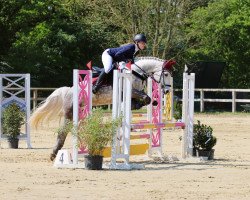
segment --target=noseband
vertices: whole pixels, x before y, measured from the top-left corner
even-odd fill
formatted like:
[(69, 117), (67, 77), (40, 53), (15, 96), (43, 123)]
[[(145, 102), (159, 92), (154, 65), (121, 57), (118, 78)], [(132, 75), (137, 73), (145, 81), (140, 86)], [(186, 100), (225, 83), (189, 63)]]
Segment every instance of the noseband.
[(169, 61), (165, 61), (162, 66), (161, 72), (160, 77), (158, 82), (154, 77), (154, 73), (158, 72), (157, 71), (151, 72), (147, 72), (141, 68), (141, 67), (134, 63), (135, 66), (141, 71), (143, 75), (140, 74), (133, 70), (132, 73), (143, 81), (150, 77), (151, 78), (156, 82), (160, 84), (162, 79), (163, 86), (162, 86), (163, 88), (167, 87), (171, 87), (171, 85), (167, 84), (166, 83), (165, 78), (166, 78), (165, 74), (166, 72), (170, 74), (172, 77), (172, 71), (171, 73), (174, 64), (177, 63), (173, 60), (167, 60)]

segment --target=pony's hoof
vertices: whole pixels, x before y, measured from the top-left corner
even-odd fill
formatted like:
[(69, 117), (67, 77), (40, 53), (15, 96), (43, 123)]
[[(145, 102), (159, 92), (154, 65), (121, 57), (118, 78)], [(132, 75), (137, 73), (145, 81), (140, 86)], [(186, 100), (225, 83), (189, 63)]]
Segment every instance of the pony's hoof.
[(52, 161), (56, 158), (56, 154), (52, 153), (50, 156), (50, 160)]
[(157, 101), (153, 101), (152, 104), (153, 106), (157, 106), (158, 104), (158, 102)]

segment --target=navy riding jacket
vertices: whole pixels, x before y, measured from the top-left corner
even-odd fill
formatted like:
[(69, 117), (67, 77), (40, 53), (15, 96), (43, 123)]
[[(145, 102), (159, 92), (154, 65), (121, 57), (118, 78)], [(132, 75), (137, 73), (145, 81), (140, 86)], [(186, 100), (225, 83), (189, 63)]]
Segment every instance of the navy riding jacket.
[(119, 62), (124, 61), (126, 62), (128, 60), (133, 60), (135, 55), (135, 44), (129, 44), (116, 48), (110, 48), (108, 52), (111, 57), (112, 57), (115, 62)]

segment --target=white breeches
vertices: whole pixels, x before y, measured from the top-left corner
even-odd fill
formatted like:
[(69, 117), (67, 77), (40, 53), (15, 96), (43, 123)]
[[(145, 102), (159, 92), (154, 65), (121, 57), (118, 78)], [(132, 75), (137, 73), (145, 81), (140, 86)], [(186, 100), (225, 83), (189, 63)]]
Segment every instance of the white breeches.
[(105, 73), (109, 73), (112, 68), (113, 58), (109, 55), (107, 51), (110, 49), (107, 49), (103, 52), (102, 57), (102, 62), (104, 67)]

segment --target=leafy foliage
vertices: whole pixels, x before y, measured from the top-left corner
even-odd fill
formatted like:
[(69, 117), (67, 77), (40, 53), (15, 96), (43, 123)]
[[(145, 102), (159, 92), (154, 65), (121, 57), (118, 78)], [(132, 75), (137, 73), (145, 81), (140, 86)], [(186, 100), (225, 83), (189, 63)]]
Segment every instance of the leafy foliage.
[(25, 115), (24, 113), (17, 104), (13, 103), (4, 109), (2, 116), (3, 114), (2, 123), (3, 133), (9, 138), (17, 138), (20, 133), (21, 126), (24, 124)]
[(223, 87), (244, 88), (250, 88), (250, 73), (249, 69), (250, 63), (249, 56), (250, 58), (250, 3), (243, 0), (220, 0), (209, 4), (207, 7), (199, 8), (192, 12), (191, 17), (187, 19), (186, 23), (187, 43), (187, 55), (189, 60), (222, 60), (227, 62), (228, 67), (227, 67), (223, 77)]
[(216, 137), (212, 135), (213, 131), (213, 129), (209, 126), (202, 124), (201, 123), (199, 120), (197, 124), (194, 124), (193, 137), (193, 146), (194, 150), (210, 150), (215, 146), (217, 141)]
[(102, 155), (102, 152), (107, 145), (107, 144), (111, 142), (115, 133), (116, 129), (121, 125), (121, 119), (119, 118), (115, 120), (110, 120), (110, 118), (104, 118), (104, 112), (99, 108), (94, 110), (93, 110), (92, 114), (87, 117), (79, 122), (78, 135), (77, 135), (79, 139), (79, 144), (82, 145), (86, 146), (89, 152), (89, 155)]
[(105, 25), (97, 23), (88, 24), (88, 15), (87, 6), (82, 4), (75, 8), (75, 2), (63, 0), (56, 1), (54, 0), (38, 0), (32, 1), (28, 0), (20, 1), (1, 1), (0, 13), (2, 17), (0, 19), (0, 29), (4, 36), (0, 46), (0, 59), (12, 66), (12, 69), (8, 68), (4, 69), (1, 73), (32, 73), (32, 85), (36, 86), (40, 85), (54, 87), (67, 84), (71, 85), (72, 73), (72, 68), (78, 68), (97, 56), (100, 56), (103, 49), (103, 43), (108, 41), (110, 38), (106, 32)]
[(174, 110), (173, 117), (177, 120), (182, 118), (182, 104), (180, 100), (178, 99), (174, 99), (174, 103), (173, 107), (174, 105)]
[(86, 63), (92, 59), (94, 65), (101, 65), (101, 54), (104, 49), (118, 46), (123, 43), (132, 42), (133, 35), (140, 32), (145, 33), (148, 38), (148, 48), (142, 55), (155, 56), (164, 59), (174, 58), (178, 61), (174, 75), (175, 84), (178, 88), (181, 84), (181, 80), (184, 64), (199, 60), (222, 60), (227, 62), (228, 66), (223, 76), (222, 86), (233, 88), (250, 88), (249, 56), (250, 42), (249, 35), (250, 5), (247, 0), (171, 0), (167, 1), (143, 0), (112, 0), (100, 0), (96, 1), (86, 0), (0, 0), (0, 73), (31, 73), (31, 85), (35, 87), (55, 87), (72, 84), (72, 68), (84, 68)]

